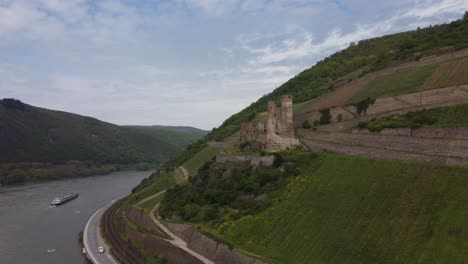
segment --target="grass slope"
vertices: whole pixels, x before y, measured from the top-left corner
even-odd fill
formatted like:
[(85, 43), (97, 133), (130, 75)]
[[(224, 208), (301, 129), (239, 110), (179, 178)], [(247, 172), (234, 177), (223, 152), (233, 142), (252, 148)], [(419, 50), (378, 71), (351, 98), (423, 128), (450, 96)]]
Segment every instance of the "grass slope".
[(358, 126), (360, 129), (366, 128), (374, 132), (380, 131), (385, 128), (406, 128), (410, 127), (414, 128), (419, 127), (457, 127), (468, 126), (468, 104), (463, 104), (461, 105), (451, 106), (411, 112), (404, 114), (399, 114), (384, 118), (361, 122)]
[(198, 175), (197, 174), (199, 169), (207, 162), (217, 155), (220, 151), (221, 150), (216, 148), (210, 147), (208, 146), (199, 152), (195, 154), (192, 158), (188, 160), (183, 164), (182, 165), (188, 172), (190, 176)]
[(405, 70), (396, 73), (378, 77), (370, 82), (347, 102), (350, 104), (357, 103), (368, 98), (374, 98), (394, 96), (419, 91), (419, 89), (424, 83), (426, 79), (430, 77), (433, 72), (437, 69), (438, 65), (434, 64), (418, 68)]
[[(31, 162), (43, 162), (62, 163), (72, 160), (88, 160), (100, 163), (114, 163), (125, 164), (141, 162), (157, 163), (166, 160), (181, 151), (186, 144), (203, 136), (199, 133), (181, 132), (152, 129), (145, 130), (141, 128), (122, 127), (92, 118), (64, 112), (39, 108), (24, 104), (18, 101), (0, 99), (0, 159), (0, 163)], [(172, 133), (175, 139), (169, 141), (168, 133)]]
[(368, 159), (326, 154), (300, 166), (301, 173), (290, 182), (287, 189), (270, 208), (257, 215), (249, 215), (235, 221), (222, 224), (215, 233), (240, 248), (263, 256), (275, 263), (465, 263), (468, 259), (468, 207), (468, 168), (463, 168)]

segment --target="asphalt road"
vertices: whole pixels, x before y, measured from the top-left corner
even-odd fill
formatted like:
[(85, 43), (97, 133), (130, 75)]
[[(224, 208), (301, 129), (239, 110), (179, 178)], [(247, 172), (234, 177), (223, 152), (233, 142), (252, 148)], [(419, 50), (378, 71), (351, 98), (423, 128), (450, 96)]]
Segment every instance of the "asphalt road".
[[(83, 236), (83, 242), (88, 255), (93, 263), (98, 264), (118, 264), (111, 255), (107, 246), (104, 242), (100, 234), (99, 230), (99, 226), (100, 220), (105, 210), (111, 206), (116, 200), (113, 200), (97, 211), (93, 214), (86, 224)], [(99, 246), (103, 246), (105, 249), (105, 253), (100, 253), (97, 251)]]

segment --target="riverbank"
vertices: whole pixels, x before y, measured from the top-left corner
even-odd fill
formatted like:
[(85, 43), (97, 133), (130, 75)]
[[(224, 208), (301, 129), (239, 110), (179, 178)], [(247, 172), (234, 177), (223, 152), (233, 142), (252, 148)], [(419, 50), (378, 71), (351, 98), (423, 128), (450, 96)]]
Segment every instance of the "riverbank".
[(34, 162), (20, 163), (0, 164), (0, 186), (6, 186), (30, 182), (39, 182), (63, 179), (69, 179), (92, 176), (99, 175), (106, 175), (113, 172), (127, 170), (147, 171), (156, 168), (157, 164), (144, 163), (130, 164), (101, 164), (90, 161), (70, 161), (64, 164), (58, 164)]
[[(51, 181), (10, 186), (0, 188), (0, 226), (9, 228), (0, 228), (0, 263), (40, 263), (57, 264), (61, 263), (82, 264), (85, 260), (77, 235), (80, 231), (84, 230), (85, 224), (96, 211), (110, 201), (129, 193), (131, 189), (151, 174), (151, 171), (120, 171), (104, 175), (62, 180)], [(74, 192), (80, 193), (80, 197), (59, 207), (50, 207), (48, 203), (56, 197), (60, 197)]]

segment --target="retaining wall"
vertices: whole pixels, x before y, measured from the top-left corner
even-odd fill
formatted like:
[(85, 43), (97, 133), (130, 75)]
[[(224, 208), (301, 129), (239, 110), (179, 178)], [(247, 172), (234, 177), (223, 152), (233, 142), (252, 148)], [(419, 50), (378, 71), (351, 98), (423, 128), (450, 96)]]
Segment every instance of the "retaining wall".
[(434, 162), (443, 164), (460, 165), (468, 166), (468, 140), (466, 140), (466, 127), (459, 130), (459, 138), (447, 138), (441, 137), (442, 133), (449, 135), (452, 133), (457, 133), (456, 130), (444, 130), (438, 129), (433, 131), (426, 129), (420, 133), (416, 131), (416, 136), (405, 136), (401, 135), (406, 130), (392, 131), (397, 135), (393, 135), (374, 133), (355, 133), (325, 132), (306, 130), (298, 130), (298, 133), (303, 137), (301, 140), (309, 149), (318, 151), (325, 150), (351, 155), (363, 156), (377, 158), (395, 159), (413, 161)]
[(226, 264), (264, 264), (264, 262), (251, 257), (246, 256), (235, 250), (230, 249), (227, 245), (216, 241), (210, 238), (203, 234), (191, 225), (185, 224), (178, 224), (168, 223), (166, 225), (170, 231), (174, 233), (185, 241), (186, 241), (189, 248), (215, 262), (215, 263)]
[(261, 156), (239, 155), (217, 155), (216, 158), (216, 163), (237, 163), (248, 162), (252, 165), (257, 166), (264, 166), (268, 167), (273, 165), (274, 160), (274, 156)]

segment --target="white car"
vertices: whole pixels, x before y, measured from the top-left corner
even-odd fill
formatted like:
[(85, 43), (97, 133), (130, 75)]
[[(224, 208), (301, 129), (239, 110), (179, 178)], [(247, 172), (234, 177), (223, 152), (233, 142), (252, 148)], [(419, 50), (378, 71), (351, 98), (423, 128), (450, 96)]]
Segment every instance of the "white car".
[(104, 248), (101, 246), (98, 247), (98, 252), (100, 253), (104, 253)]

